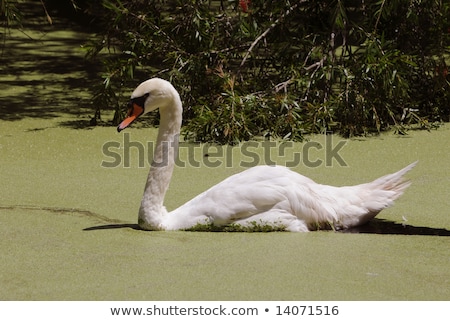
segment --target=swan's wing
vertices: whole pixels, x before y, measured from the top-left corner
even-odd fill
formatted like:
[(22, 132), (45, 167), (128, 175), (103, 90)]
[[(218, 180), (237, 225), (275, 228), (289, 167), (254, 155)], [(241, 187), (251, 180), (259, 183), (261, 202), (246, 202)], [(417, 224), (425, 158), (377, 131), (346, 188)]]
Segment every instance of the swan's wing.
[(212, 187), (177, 209), (168, 214), (169, 224), (174, 226), (174, 229), (187, 228), (183, 225), (191, 225), (195, 222), (208, 222), (220, 226), (248, 218), (262, 213), (273, 212), (289, 214), (294, 219), (302, 219), (303, 215), (314, 217), (314, 213), (320, 208), (325, 210), (314, 191), (313, 185), (319, 185), (310, 179), (281, 166), (257, 166), (232, 176)]

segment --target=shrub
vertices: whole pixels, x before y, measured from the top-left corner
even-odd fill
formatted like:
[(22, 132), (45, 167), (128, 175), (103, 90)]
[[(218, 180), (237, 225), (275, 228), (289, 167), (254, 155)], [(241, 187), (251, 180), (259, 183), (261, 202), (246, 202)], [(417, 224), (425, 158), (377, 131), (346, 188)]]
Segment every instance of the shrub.
[[(103, 0), (104, 13), (98, 18), (103, 22), (103, 31), (90, 45), (89, 57), (95, 57), (106, 49), (108, 55), (101, 55), (105, 68), (104, 81), (97, 96), (110, 103), (118, 98), (108, 98), (124, 86), (132, 88), (137, 82), (152, 76), (158, 76), (170, 80), (180, 92), (184, 105), (184, 131), (186, 139), (224, 143), (232, 143), (262, 135), (278, 136), (287, 139), (301, 140), (305, 133), (334, 131), (346, 136), (376, 133), (393, 127), (402, 134), (411, 126), (429, 129), (442, 120), (448, 120), (450, 100), (448, 70), (450, 41), (449, 28), (450, 5), (439, 0), (355, 1), (235, 1), (213, 1), (199, 0), (177, 1)], [(120, 104), (115, 102), (116, 122), (122, 113)]]

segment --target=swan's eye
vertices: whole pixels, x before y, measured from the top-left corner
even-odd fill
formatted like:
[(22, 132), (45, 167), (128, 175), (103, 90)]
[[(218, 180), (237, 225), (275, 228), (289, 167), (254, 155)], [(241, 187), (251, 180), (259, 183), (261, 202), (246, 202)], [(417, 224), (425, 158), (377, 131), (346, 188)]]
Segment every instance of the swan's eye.
[(135, 104), (143, 108), (144, 108), (145, 102), (148, 97), (151, 94), (147, 93), (144, 95), (139, 97), (133, 98), (130, 100), (129, 104), (131, 107), (134, 103)]

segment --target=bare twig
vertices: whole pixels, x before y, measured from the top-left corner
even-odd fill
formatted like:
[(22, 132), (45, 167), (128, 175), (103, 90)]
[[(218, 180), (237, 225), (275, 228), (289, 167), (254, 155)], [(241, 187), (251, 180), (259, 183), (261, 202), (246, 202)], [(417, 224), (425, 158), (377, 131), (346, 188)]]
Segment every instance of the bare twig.
[(45, 12), (46, 17), (48, 22), (49, 22), (49, 23), (51, 26), (53, 22), (51, 16), (50, 16), (44, 3), (43, 0), (40, 0), (40, 1)]
[(280, 92), (278, 91), (283, 90), (285, 94), (286, 92), (287, 94), (287, 86), (291, 83), (293, 79), (291, 79), (293, 78), (289, 79), (274, 86), (275, 92)]
[(276, 20), (259, 36), (253, 41), (246, 53), (240, 65), (240, 67), (242, 67), (255, 47), (261, 39), (265, 38), (269, 32), (273, 29), (290, 14), (302, 3), (306, 2), (308, 0), (300, 0), (299, 2), (293, 5), (288, 9)]
[(311, 65), (307, 67), (305, 67), (305, 70), (308, 71), (314, 68), (318, 68), (322, 66), (324, 62), (327, 58), (326, 54), (320, 61), (316, 62)]
[(385, 0), (383, 0), (383, 2), (381, 4), (380, 12), (377, 18), (374, 28), (374, 33), (376, 32), (381, 16), (384, 8), (385, 2)]

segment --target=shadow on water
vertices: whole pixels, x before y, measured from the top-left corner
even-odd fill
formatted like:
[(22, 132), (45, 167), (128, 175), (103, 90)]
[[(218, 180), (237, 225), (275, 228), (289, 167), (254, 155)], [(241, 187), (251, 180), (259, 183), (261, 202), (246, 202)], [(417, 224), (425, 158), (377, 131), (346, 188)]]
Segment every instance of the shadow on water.
[(340, 231), (342, 233), (355, 233), (378, 234), (405, 235), (418, 235), (441, 236), (450, 236), (450, 230), (439, 228), (420, 227), (399, 223), (394, 222), (381, 219), (374, 219), (364, 225)]
[[(450, 236), (450, 230), (444, 229), (424, 227), (419, 227), (397, 223), (380, 219), (373, 219), (372, 221), (362, 226), (340, 231), (338, 233), (347, 233), (370, 234), (379, 234), (402, 235), (411, 235), (434, 236)], [(142, 230), (138, 224), (105, 224), (107, 225), (102, 225), (85, 228), (84, 231), (107, 230), (126, 228), (130, 228), (134, 230)]]
[(107, 225), (102, 225), (90, 227), (83, 229), (83, 231), (103, 230), (120, 229), (124, 228), (128, 228), (136, 230), (142, 230), (139, 226), (138, 224), (105, 224)]
[[(86, 42), (90, 36), (89, 31), (83, 30), (66, 20), (55, 17), (53, 26), (42, 21), (42, 7), (37, 3), (28, 2), (21, 4), (20, 10), (24, 16), (24, 24), (23, 29), (12, 29), (10, 34), (3, 35), (4, 39), (0, 54), (0, 76), (2, 80), (2, 86), (0, 90), (0, 120), (15, 121), (30, 117), (44, 119), (51, 119), (65, 115), (78, 117), (93, 114), (93, 107), (90, 100), (93, 94), (92, 89), (94, 85), (100, 83), (99, 68), (94, 62), (87, 61), (81, 48)], [(74, 125), (61, 123), (61, 125)]]

